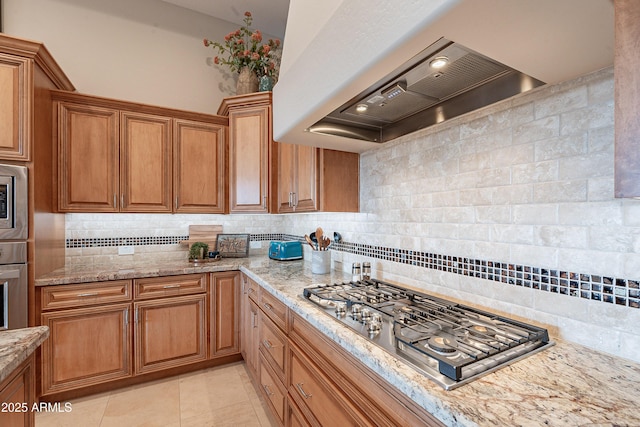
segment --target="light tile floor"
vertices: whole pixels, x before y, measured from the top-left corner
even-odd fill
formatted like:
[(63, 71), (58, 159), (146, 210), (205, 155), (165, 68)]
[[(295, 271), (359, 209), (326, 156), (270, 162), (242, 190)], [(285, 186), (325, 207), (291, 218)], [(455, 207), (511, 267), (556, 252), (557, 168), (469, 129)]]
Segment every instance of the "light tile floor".
[[(72, 410), (68, 412), (42, 412), (36, 414), (36, 427), (156, 427), (197, 427), (228, 426), (271, 427), (272, 425), (265, 411), (265, 405), (257, 393), (248, 375), (244, 363), (239, 362), (116, 390), (70, 401)], [(63, 401), (60, 408), (64, 408)]]

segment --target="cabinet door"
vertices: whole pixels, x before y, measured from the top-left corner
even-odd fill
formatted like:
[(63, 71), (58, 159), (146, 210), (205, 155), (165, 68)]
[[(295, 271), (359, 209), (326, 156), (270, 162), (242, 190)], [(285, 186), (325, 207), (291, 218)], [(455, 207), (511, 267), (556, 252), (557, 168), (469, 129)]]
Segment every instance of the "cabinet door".
[(156, 371), (200, 361), (206, 360), (206, 325), (205, 320), (206, 294), (187, 296), (146, 301), (134, 303), (135, 315), (135, 330), (134, 335), (136, 359), (135, 367), (135, 373), (143, 373)]
[(174, 171), (175, 213), (182, 213), (196, 212), (203, 213), (225, 213), (225, 141), (224, 130), (222, 126), (199, 122), (183, 120), (174, 120)]
[(242, 332), (241, 336), (242, 344), (243, 356), (249, 371), (253, 376), (255, 378), (257, 378), (257, 369), (259, 348), (258, 343), (259, 338), (258, 333), (258, 308), (254, 301), (245, 296), (243, 300), (242, 327)]
[(0, 385), (0, 403), (2, 406), (0, 412), (0, 425), (4, 427), (35, 427), (35, 413), (32, 409), (35, 402), (35, 375), (33, 363), (34, 355), (32, 354), (4, 381)]
[(305, 212), (316, 211), (319, 209), (318, 202), (318, 163), (317, 148), (309, 146), (296, 145), (295, 170), (295, 190), (294, 198), (295, 210), (299, 212)]
[(104, 306), (60, 311), (43, 314), (41, 324), (49, 327), (51, 336), (42, 344), (42, 394), (49, 394), (131, 376), (131, 348), (129, 314), (131, 304), (127, 303)]
[(30, 102), (32, 95), (29, 88), (30, 59), (16, 57), (11, 55), (0, 54), (0, 99), (0, 159), (25, 161), (29, 160), (29, 144), (31, 137), (31, 129), (29, 121), (31, 107)]
[(278, 143), (278, 213), (294, 212), (294, 199), (295, 187), (294, 183), (295, 177), (295, 145)]
[(120, 121), (121, 125), (120, 146), (120, 212), (172, 212), (172, 168), (171, 119), (167, 117), (128, 112), (121, 112)]
[(114, 212), (118, 211), (117, 193), (119, 192), (119, 149), (118, 140), (119, 112), (113, 109), (58, 102), (58, 119), (59, 187), (59, 210), (65, 212)]
[(271, 142), (271, 108), (269, 104), (249, 107), (239, 108), (229, 113), (230, 140), (229, 153), (230, 161), (229, 170), (230, 212), (247, 212), (268, 213), (269, 199), (269, 150)]
[(320, 210), (324, 212), (359, 212), (359, 154), (325, 149), (320, 150)]
[(210, 353), (211, 357), (233, 354), (237, 354), (240, 348), (239, 337), (240, 288), (239, 283), (240, 281), (238, 272), (232, 271), (233, 272), (215, 273), (211, 273), (210, 312)]

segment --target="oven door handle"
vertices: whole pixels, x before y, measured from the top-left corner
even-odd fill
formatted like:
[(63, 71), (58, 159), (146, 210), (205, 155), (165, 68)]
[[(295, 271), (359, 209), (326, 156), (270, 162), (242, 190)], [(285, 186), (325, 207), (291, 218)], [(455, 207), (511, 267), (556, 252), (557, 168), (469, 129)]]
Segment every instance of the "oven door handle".
[(20, 278), (20, 270), (3, 270), (5, 271), (0, 270), (0, 280), (11, 279), (16, 279)]

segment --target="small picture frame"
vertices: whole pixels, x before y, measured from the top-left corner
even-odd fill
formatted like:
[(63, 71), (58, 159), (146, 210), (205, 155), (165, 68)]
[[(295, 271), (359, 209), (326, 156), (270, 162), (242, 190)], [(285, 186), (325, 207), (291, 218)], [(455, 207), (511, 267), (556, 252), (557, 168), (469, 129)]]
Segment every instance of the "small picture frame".
[(218, 234), (216, 241), (216, 250), (222, 258), (229, 257), (248, 257), (250, 244), (249, 242), (250, 234)]

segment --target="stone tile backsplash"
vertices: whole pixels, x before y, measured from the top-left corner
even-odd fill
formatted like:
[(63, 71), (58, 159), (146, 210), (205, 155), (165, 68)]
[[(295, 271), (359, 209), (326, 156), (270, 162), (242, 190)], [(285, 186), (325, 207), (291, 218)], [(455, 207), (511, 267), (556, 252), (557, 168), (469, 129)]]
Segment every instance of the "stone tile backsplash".
[[(67, 214), (67, 262), (117, 256), (117, 246), (73, 247), (71, 242), (112, 237), (140, 237), (185, 236), (189, 224), (222, 224), (226, 232), (250, 233), (255, 245), (274, 236), (297, 239), (321, 226), (330, 234), (339, 230), (345, 241), (331, 252), (334, 266), (349, 273), (352, 262), (372, 261), (373, 277), (391, 280), (547, 325), (553, 335), (640, 362), (640, 333), (635, 327), (640, 321), (640, 288), (640, 201), (613, 199), (613, 68), (608, 68), (561, 84), (543, 87), (384, 144), (360, 155), (360, 213), (317, 213), (282, 215), (193, 215)], [(157, 257), (184, 257), (186, 248), (173, 244), (136, 245), (136, 257), (148, 251)]]

